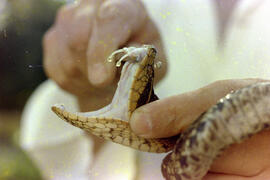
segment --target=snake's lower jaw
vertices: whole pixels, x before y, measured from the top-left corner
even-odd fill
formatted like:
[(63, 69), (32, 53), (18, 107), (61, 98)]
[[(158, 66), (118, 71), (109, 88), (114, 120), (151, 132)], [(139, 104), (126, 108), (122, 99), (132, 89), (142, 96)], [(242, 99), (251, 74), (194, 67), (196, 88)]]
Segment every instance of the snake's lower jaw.
[(84, 116), (83, 113), (73, 113), (66, 111), (63, 105), (55, 105), (52, 107), (52, 111), (57, 114), (60, 118), (73, 125), (86, 131), (90, 132), (90, 133), (106, 140), (108, 140), (142, 151), (149, 152), (162, 153), (167, 152), (171, 150), (175, 144), (177, 138), (159, 139), (147, 139), (140, 137), (133, 133), (130, 127), (128, 122), (118, 119), (108, 117), (96, 116)]

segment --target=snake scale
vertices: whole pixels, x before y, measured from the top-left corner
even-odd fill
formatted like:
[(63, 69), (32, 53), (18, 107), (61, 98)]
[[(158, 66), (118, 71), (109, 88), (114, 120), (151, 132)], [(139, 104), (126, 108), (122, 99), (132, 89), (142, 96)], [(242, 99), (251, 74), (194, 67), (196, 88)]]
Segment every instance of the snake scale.
[(146, 45), (137, 48), (133, 47), (125, 48), (115, 51), (108, 59), (108, 61), (115, 62), (117, 67), (123, 66), (117, 89), (111, 103), (105, 107), (96, 111), (82, 113), (78, 112), (74, 113), (68, 112), (63, 105), (55, 105), (51, 108), (59, 117), (71, 124), (104, 139), (108, 140), (143, 151), (160, 153), (172, 151), (165, 158), (161, 166), (163, 176), (169, 180), (198, 180), (202, 179), (209, 169), (214, 159), (225, 149), (232, 144), (241, 142), (245, 139), (261, 131), (270, 127), (270, 83), (260, 83), (252, 85), (230, 93), (220, 100), (213, 106), (198, 118), (183, 132), (178, 136), (169, 138), (153, 139), (145, 139), (134, 134), (131, 130), (128, 122), (133, 111), (142, 105), (158, 99), (153, 90), (154, 69), (155, 63), (156, 49), (150, 45)]

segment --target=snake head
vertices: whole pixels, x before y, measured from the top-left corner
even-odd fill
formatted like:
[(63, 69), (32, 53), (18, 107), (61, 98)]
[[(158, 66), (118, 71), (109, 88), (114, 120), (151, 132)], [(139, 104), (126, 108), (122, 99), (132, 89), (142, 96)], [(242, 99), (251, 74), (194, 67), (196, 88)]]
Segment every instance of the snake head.
[(116, 51), (109, 56), (108, 61), (115, 63), (117, 67), (122, 66), (121, 74), (115, 94), (110, 104), (96, 111), (81, 113), (83, 112), (70, 113), (72, 112), (67, 111), (63, 105), (54, 105), (52, 109), (60, 118), (75, 126), (85, 130), (101, 138), (138, 149), (143, 151), (154, 152), (166, 152), (172, 149), (172, 148), (176, 140), (166, 139), (145, 139), (134, 134), (131, 129), (129, 123), (130, 118), (135, 109), (159, 98), (154, 94), (153, 86), (154, 76), (154, 63), (157, 52), (153, 45), (144, 45), (141, 47), (130, 47), (121, 49)]

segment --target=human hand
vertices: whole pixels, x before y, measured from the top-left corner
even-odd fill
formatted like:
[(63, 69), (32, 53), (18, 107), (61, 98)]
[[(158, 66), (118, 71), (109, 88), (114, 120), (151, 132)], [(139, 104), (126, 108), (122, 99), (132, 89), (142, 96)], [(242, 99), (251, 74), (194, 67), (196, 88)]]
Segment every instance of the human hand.
[[(86, 104), (81, 107), (84, 111), (98, 109), (110, 102), (115, 91), (118, 79), (119, 78), (115, 64), (107, 62), (106, 59), (113, 51), (123, 46), (131, 46), (143, 44), (153, 44), (159, 52), (159, 60), (164, 60), (165, 56), (158, 30), (150, 19), (143, 5), (140, 0), (112, 0), (108, 1), (90, 0), (83, 0), (78, 3), (65, 6), (59, 10), (55, 23), (49, 31), (44, 35), (44, 65), (46, 74), (58, 84), (63, 89), (77, 96), (80, 104)], [(162, 68), (158, 70), (157, 79), (161, 79), (164, 75), (166, 71), (166, 63), (163, 63)]]
[[(259, 79), (238, 79), (233, 80), (224, 80), (213, 83), (197, 90), (159, 100), (142, 106), (134, 111), (130, 121), (131, 127), (135, 133), (146, 138), (158, 138), (174, 136), (178, 134), (192, 123), (200, 114), (204, 112), (213, 105), (221, 98), (233, 90), (236, 90), (251, 84), (264, 81)], [(248, 179), (257, 180), (270, 179), (270, 131), (264, 131), (239, 144), (235, 144), (226, 149), (221, 156), (214, 161), (209, 172), (204, 178), (204, 180), (227, 180)]]

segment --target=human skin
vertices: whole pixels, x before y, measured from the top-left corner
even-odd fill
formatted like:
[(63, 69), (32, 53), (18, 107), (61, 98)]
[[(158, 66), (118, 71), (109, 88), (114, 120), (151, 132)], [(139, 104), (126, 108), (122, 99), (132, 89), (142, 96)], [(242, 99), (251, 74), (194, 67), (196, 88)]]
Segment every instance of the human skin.
[[(110, 103), (114, 94), (120, 74), (120, 69), (116, 67), (114, 63), (107, 62), (106, 59), (112, 52), (124, 46), (139, 46), (142, 44), (152, 44), (158, 49), (158, 60), (163, 62), (162, 67), (156, 70), (157, 76), (155, 80), (157, 82), (165, 75), (167, 68), (167, 63), (165, 63), (165, 55), (159, 32), (152, 21), (149, 17), (142, 3), (138, 0), (127, 1), (125, 0), (112, 0), (108, 1), (92, 0), (83, 0), (77, 3), (64, 6), (59, 10), (54, 24), (46, 33), (43, 40), (43, 63), (47, 76), (53, 80), (63, 89), (76, 96), (80, 107), (81, 111), (91, 111), (96, 110)], [(95, 142), (94, 151), (97, 153), (103, 143), (100, 139), (90, 135)]]
[[(81, 111), (90, 111), (98, 109), (110, 103), (118, 82), (120, 70), (116, 68), (114, 64), (106, 61), (106, 58), (115, 50), (124, 46), (134, 46), (144, 44), (154, 44), (158, 51), (158, 60), (163, 61), (162, 68), (157, 70), (156, 75), (156, 81), (158, 81), (165, 75), (167, 68), (167, 63), (164, 62), (165, 55), (159, 33), (143, 6), (139, 0), (113, 0), (109, 1), (89, 0), (83, 0), (76, 4), (67, 5), (59, 10), (55, 23), (45, 35), (43, 43), (44, 51), (44, 65), (47, 76), (54, 80), (59, 86), (77, 97)], [(259, 81), (258, 79), (239, 79), (237, 80), (226, 80), (213, 83), (200, 89), (154, 102), (141, 107), (133, 114), (131, 121), (131, 126), (135, 133), (147, 137), (166, 137), (178, 134), (193, 121), (203, 112), (220, 98), (231, 91)], [(223, 155), (215, 161), (205, 180), (218, 179), (224, 179), (228, 180), (237, 178), (248, 179), (247, 176), (265, 179), (268, 174), (269, 164), (265, 159), (270, 159), (270, 137), (268, 131), (259, 134), (239, 145), (234, 145), (223, 153)], [(88, 135), (94, 140), (94, 151), (96, 154), (104, 142), (94, 136)]]

